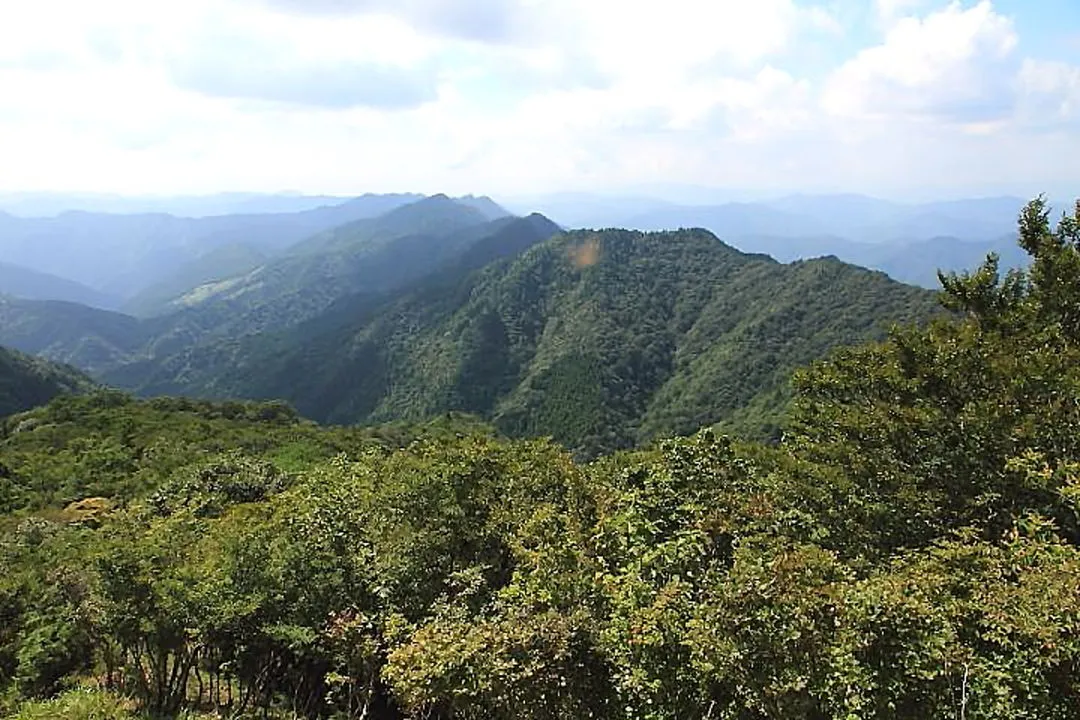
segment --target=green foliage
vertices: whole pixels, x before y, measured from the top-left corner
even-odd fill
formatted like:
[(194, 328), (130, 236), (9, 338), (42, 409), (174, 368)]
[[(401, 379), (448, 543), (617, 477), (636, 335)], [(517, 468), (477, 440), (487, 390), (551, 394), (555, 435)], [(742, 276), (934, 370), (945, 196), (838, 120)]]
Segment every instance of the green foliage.
[(176, 367), (163, 367), (152, 382), (135, 381), (143, 391), (178, 390), (171, 380), (183, 372), (185, 392), (287, 398), (303, 415), (325, 422), (417, 420), (450, 410), (467, 410), (484, 416), (513, 436), (551, 435), (585, 458), (713, 424), (748, 438), (778, 439), (782, 414), (792, 395), (787, 380), (793, 368), (822, 357), (834, 346), (883, 336), (891, 323), (927, 318), (935, 309), (934, 295), (830, 259), (785, 265), (734, 251), (703, 230), (652, 233), (606, 230), (563, 234), (471, 273), (472, 266), (453, 267), (385, 300), (363, 296), (314, 321), (275, 337), (250, 338), (218, 356), (197, 353)]
[(108, 693), (86, 690), (73, 690), (51, 700), (26, 703), (13, 715), (8, 716), (8, 720), (136, 720), (136, 715), (122, 698)]
[[(28, 509), (59, 508), (86, 497), (101, 497), (123, 502), (145, 496), (166, 484), (186, 483), (189, 493), (196, 493), (190, 473), (226, 473), (228, 467), (259, 465), (265, 478), (279, 478), (287, 473), (302, 470), (342, 453), (355, 455), (373, 447), (395, 447), (406, 445), (419, 436), (487, 435), (492, 431), (469, 416), (450, 415), (422, 424), (400, 424), (367, 428), (322, 428), (300, 419), (292, 408), (280, 402), (213, 402), (163, 397), (142, 402), (117, 391), (99, 391), (86, 396), (61, 396), (44, 408), (0, 420), (0, 453), (4, 469), (0, 476), (0, 512)], [(197, 491), (203, 494), (214, 492), (206, 485)]]
[(74, 368), (53, 363), (15, 351), (0, 347), (0, 418), (45, 404), (55, 396), (65, 393), (78, 393), (90, 391), (95, 385), (89, 378)]
[[(898, 330), (883, 344), (844, 351), (835, 358), (797, 376), (798, 393), (790, 443), (801, 459), (829, 468), (817, 484), (823, 489), (839, 480), (837, 492), (815, 491), (823, 503), (842, 507), (843, 523), (857, 519), (858, 528), (837, 528), (836, 543), (851, 543), (847, 551), (919, 546), (957, 526), (978, 527), (992, 539), (1009, 530), (1016, 516), (1033, 511), (1055, 519), (1064, 538), (1079, 540), (1076, 509), (1063, 499), (1059, 466), (1078, 457), (1080, 433), (1080, 327), (1074, 319), (1080, 302), (1076, 219), (1067, 218), (1052, 231), (1041, 199), (1027, 208), (1020, 222), (1020, 242), (1034, 254), (1030, 275), (1014, 271), (1000, 279), (993, 256), (981, 269), (969, 275), (943, 277), (945, 305), (964, 315), (962, 322), (941, 320), (924, 329)], [(1049, 473), (1021, 471), (1020, 461), (1047, 467)]]
[[(139, 402), (117, 393), (65, 398), (5, 423), (3, 445), (21, 501), (0, 523), (0, 696), (19, 717), (131, 717), (135, 711), (173, 718), (186, 711), (313, 718), (618, 719), (837, 720), (945, 717), (986, 720), (1080, 716), (1080, 474), (1079, 419), (1080, 213), (1052, 228), (1038, 201), (1021, 218), (1021, 240), (1033, 255), (1030, 274), (996, 275), (993, 257), (976, 274), (945, 278), (945, 302), (956, 314), (844, 351), (798, 375), (790, 432), (775, 446), (740, 442), (710, 430), (582, 464), (551, 440), (503, 440), (468, 418), (449, 417), (420, 428), (321, 429), (299, 420), (286, 406), (165, 400)], [(113, 477), (99, 515), (65, 507), (50, 488), (75, 471)], [(582, 386), (609, 365), (584, 361), (580, 347), (545, 364)], [(81, 681), (93, 681), (115, 694), (71, 693), (36, 703)], [(151, 451), (168, 438), (187, 443), (183, 453)], [(526, 333), (525, 316), (506, 336)]]

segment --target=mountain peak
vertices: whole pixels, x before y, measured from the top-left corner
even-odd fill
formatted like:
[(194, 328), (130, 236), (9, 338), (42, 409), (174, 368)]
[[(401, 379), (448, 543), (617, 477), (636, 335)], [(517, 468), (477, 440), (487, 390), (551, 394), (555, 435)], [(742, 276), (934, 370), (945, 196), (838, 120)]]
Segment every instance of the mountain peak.
[(470, 194), (454, 199), (459, 203), (477, 210), (484, 214), (488, 219), (493, 220), (511, 216), (511, 214), (488, 196), (484, 195), (477, 196)]

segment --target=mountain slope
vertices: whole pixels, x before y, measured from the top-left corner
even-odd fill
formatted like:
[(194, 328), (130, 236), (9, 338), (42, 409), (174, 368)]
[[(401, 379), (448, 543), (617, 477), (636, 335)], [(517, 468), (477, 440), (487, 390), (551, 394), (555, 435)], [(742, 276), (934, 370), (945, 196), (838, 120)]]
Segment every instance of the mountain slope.
[(124, 303), (123, 310), (131, 314), (142, 317), (150, 317), (177, 310), (176, 301), (199, 287), (249, 273), (267, 262), (268, 255), (257, 248), (242, 242), (217, 247), (183, 265), (171, 273), (158, 279), (155, 283)]
[(67, 302), (22, 300), (0, 296), (0, 343), (27, 353), (44, 356), (56, 361), (73, 365), (92, 373), (131, 360), (149, 340), (149, 329), (136, 319), (126, 315)]
[(811, 236), (790, 238), (777, 236), (744, 236), (732, 241), (733, 245), (746, 252), (764, 253), (782, 262), (833, 255), (848, 263), (882, 271), (898, 281), (933, 289), (939, 286), (937, 271), (960, 272), (979, 267), (988, 254), (993, 252), (999, 255), (1002, 269), (1025, 267), (1030, 259), (1017, 244), (1014, 236), (1008, 235), (989, 241), (964, 240), (954, 237), (934, 237), (926, 240), (885, 243), (854, 242), (835, 236)]
[(98, 308), (112, 310), (118, 307), (119, 299), (93, 289), (80, 283), (55, 275), (0, 261), (0, 293), (24, 299), (39, 300), (57, 300), (78, 303)]
[[(323, 309), (303, 322), (273, 324), (277, 331), (249, 332), (226, 333), (217, 326), (201, 334), (199, 342), (185, 341), (184, 318), (178, 316), (167, 330), (154, 332), (149, 357), (112, 368), (105, 374), (111, 383), (147, 394), (190, 394), (224, 396), (239, 393), (233, 389), (233, 374), (244, 373), (250, 362), (262, 363), (290, 348), (303, 348), (313, 336), (335, 333), (360, 317), (377, 311), (414, 283), (430, 289), (455, 283), (461, 275), (500, 258), (513, 256), (559, 232), (559, 227), (539, 214), (523, 218), (509, 218), (469, 228), (442, 239), (411, 235), (385, 244), (368, 256), (358, 271), (367, 284), (357, 284), (357, 291), (336, 297), (322, 296)], [(326, 290), (325, 285), (298, 289), (294, 298)], [(192, 313), (191, 317), (207, 321), (206, 313)], [(422, 254), (417, 244), (430, 246)], [(298, 309), (282, 307), (296, 315)]]
[(84, 392), (93, 388), (95, 383), (74, 368), (53, 363), (7, 348), (0, 347), (0, 417), (20, 412), (48, 402), (59, 394)]
[(333, 247), (319, 252), (304, 248), (243, 276), (210, 283), (185, 296), (188, 307), (179, 312), (143, 320), (68, 303), (34, 302), (0, 298), (0, 341), (22, 350), (78, 365), (92, 372), (118, 374), (127, 386), (142, 384), (129, 378), (158, 373), (157, 366), (173, 368), (185, 362), (194, 349), (221, 344), (226, 347), (240, 338), (257, 333), (281, 330), (315, 317), (337, 305), (371, 302), (444, 266), (477, 267), (504, 253), (515, 253), (558, 232), (559, 228), (541, 216), (488, 220), (480, 211), (438, 196), (389, 213), (377, 221), (362, 223), (363, 233), (351, 225), (327, 236)]
[(116, 215), (81, 212), (68, 212), (49, 218), (20, 218), (0, 213), (0, 248), (6, 261), (75, 280), (97, 290), (128, 298), (152, 286), (160, 279), (170, 276), (176, 269), (216, 248), (239, 243), (254, 246), (261, 252), (274, 253), (319, 232), (359, 219), (374, 217), (419, 199), (416, 195), (366, 195), (341, 204), (292, 213), (229, 215), (191, 218), (160, 214)]
[(497, 260), (475, 272), (447, 272), (381, 304), (357, 304), (275, 336), (258, 337), (186, 356), (183, 361), (141, 379), (142, 392), (192, 392), (217, 396), (282, 397), (313, 419), (340, 423), (420, 418), (456, 409), (490, 417), (502, 430), (515, 435), (549, 434), (586, 454), (635, 444), (659, 435), (689, 431), (706, 424), (726, 423), (749, 435), (771, 435), (787, 397), (786, 380), (792, 368), (821, 356), (836, 345), (881, 335), (890, 323), (926, 318), (935, 309), (935, 294), (893, 282), (884, 276), (827, 259), (786, 266), (764, 257), (742, 254), (701, 230), (655, 233), (612, 230), (570, 232), (534, 246), (517, 258)]
[(283, 329), (317, 316), (338, 300), (354, 294), (380, 295), (427, 275), (480, 240), (516, 222), (516, 218), (508, 217), (490, 221), (482, 211), (439, 194), (395, 209), (376, 218), (355, 221), (314, 236), (294, 245), (286, 254), (242, 276), (204, 285), (171, 303), (183, 311), (161, 321), (171, 326), (169, 332), (187, 343), (192, 335), (227, 337)]

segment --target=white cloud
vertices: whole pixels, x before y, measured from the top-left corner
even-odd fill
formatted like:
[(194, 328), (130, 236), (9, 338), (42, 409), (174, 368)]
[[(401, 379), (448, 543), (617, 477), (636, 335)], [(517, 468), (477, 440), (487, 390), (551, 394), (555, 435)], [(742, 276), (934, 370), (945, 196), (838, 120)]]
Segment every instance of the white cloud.
[(1021, 91), (1020, 110), (1024, 120), (1032, 126), (1054, 128), (1064, 126), (1074, 131), (1080, 126), (1080, 67), (1058, 62), (1041, 61), (1028, 59), (1024, 61), (1019, 77), (1019, 83)]
[(1080, 163), (1060, 129), (1077, 120), (1080, 68), (1021, 57), (1015, 25), (988, 2), (929, 7), (926, 0), (882, 0), (859, 11), (870, 25), (886, 17), (879, 42), (834, 61), (826, 78), (801, 65), (802, 49), (837, 52), (860, 41), (859, 30), (839, 23), (833, 2), (782, 0), (587, 0), (314, 0), (188, 0), (184, 3), (148, 3), (143, 0), (38, 0), (5, 10), (0, 42), (0, 189), (79, 189), (142, 192), (299, 189), (342, 193), (387, 190), (508, 193), (666, 182), (811, 189), (823, 186), (870, 191), (928, 179), (967, 184), (989, 176), (1038, 178), (1027, 156), (1036, 151), (1061, 158), (1060, 175)]
[(891, 24), (901, 17), (913, 14), (913, 12), (925, 6), (927, 0), (874, 0), (874, 6), (880, 21), (886, 24)]
[(966, 10), (957, 1), (923, 18), (909, 17), (900, 20), (891, 27), (882, 44), (863, 50), (837, 70), (829, 80), (823, 98), (825, 108), (833, 114), (859, 118), (920, 118), (946, 122), (978, 123), (1002, 118), (1011, 112), (1014, 100), (1012, 79), (1019, 64), (1014, 54), (1018, 39), (1011, 20), (995, 12), (989, 0), (984, 0)]
[(392, 15), (414, 26), (436, 35), (485, 43), (501, 43), (521, 40), (535, 33), (544, 16), (533, 13), (536, 3), (531, 0), (248, 0), (255, 3), (293, 17), (355, 18), (381, 14)]

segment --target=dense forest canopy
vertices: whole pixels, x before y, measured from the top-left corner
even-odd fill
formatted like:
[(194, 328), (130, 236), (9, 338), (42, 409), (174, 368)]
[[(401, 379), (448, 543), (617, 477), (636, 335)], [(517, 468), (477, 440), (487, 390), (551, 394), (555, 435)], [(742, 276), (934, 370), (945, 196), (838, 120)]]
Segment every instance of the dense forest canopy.
[(6, 348), (0, 347), (0, 418), (44, 404), (59, 394), (85, 392), (96, 386), (88, 377), (74, 368), (53, 363)]
[(229, 245), (217, 246), (209, 264), (181, 273), (188, 280), (161, 284), (161, 314), (142, 319), (67, 302), (0, 299), (0, 343), (82, 367), (106, 384), (145, 396), (178, 395), (216, 399), (285, 399), (307, 418), (326, 423), (415, 422), (449, 410), (480, 415), (510, 437), (550, 435), (585, 459), (711, 425), (746, 438), (775, 440), (791, 394), (788, 380), (793, 369), (824, 357), (832, 348), (881, 338), (892, 324), (924, 320), (939, 309), (934, 294), (828, 257), (788, 264), (738, 251), (703, 229), (648, 232), (613, 229), (565, 231), (542, 215), (509, 216), (490, 201), (434, 195), (318, 232), (259, 261)]
[[(740, 253), (701, 229), (652, 233), (606, 230), (532, 234), (530, 243), (508, 257), (451, 268), (386, 299), (357, 298), (316, 319), (279, 335), (250, 337), (228, 349), (192, 350), (151, 368), (136, 386), (143, 392), (286, 399), (308, 418), (338, 423), (416, 420), (450, 410), (464, 410), (485, 417), (510, 436), (550, 435), (585, 457), (630, 447), (663, 435), (684, 434), (718, 422), (751, 437), (774, 437), (789, 394), (787, 380), (793, 368), (823, 356), (834, 346), (883, 336), (891, 323), (927, 318), (936, 307), (932, 293), (894, 283), (885, 276), (828, 259), (788, 265)], [(134, 374), (123, 369), (105, 376), (124, 385)]]
[(941, 277), (947, 313), (925, 325), (900, 327), (879, 342), (843, 349), (796, 374), (793, 404), (778, 445), (747, 444), (709, 430), (582, 464), (551, 440), (507, 440), (473, 418), (453, 415), (428, 424), (363, 429), (319, 428), (282, 405), (134, 399), (112, 392), (60, 399), (0, 424), (0, 619), (0, 703), (16, 717), (129, 718), (140, 714), (223, 713), (232, 716), (480, 719), (622, 718), (763, 720), (767, 718), (1075, 718), (1080, 712), (1080, 210), (1054, 225), (1038, 199), (1020, 217), (1020, 244), (1031, 257), (1031, 269), (1000, 274), (994, 256), (976, 273)]

